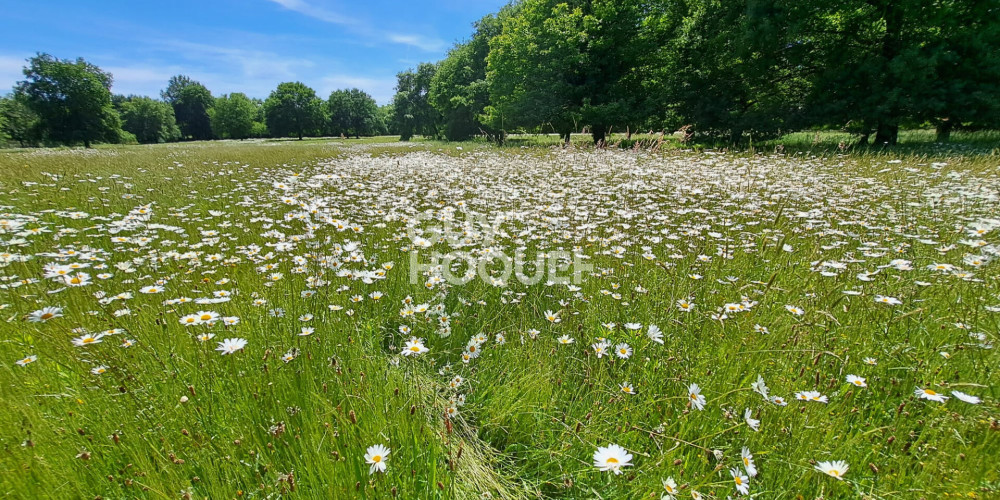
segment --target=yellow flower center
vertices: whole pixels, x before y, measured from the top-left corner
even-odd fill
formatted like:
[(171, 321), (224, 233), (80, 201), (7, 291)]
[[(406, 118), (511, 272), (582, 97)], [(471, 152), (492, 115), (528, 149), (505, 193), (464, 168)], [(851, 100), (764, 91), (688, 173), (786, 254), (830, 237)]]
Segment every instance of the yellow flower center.
[(619, 462), (619, 460), (617, 458), (611, 457), (606, 460), (607, 465), (608, 464), (618, 464)]
[(372, 461), (376, 463), (381, 462), (382, 458), (382, 456), (378, 455), (376, 455), (372, 457)]
[(734, 480), (737, 485), (742, 485), (743, 483), (742, 479), (738, 476), (736, 476), (735, 475)]
[(42, 318), (40, 319), (46, 320), (51, 319), (54, 315), (51, 313), (45, 313), (40, 316)]
[(925, 394), (930, 395), (932, 396), (938, 394), (934, 391), (929, 389), (926, 389), (924, 390)]

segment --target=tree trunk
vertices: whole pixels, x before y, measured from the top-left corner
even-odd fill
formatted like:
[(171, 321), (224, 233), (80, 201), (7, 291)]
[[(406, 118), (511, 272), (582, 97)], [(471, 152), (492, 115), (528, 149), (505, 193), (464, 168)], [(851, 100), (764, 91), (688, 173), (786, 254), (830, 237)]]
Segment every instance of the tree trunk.
[(571, 138), (571, 132), (565, 131), (564, 132), (560, 132), (560, 139), (564, 142), (564, 146), (568, 146), (570, 144)]
[(739, 128), (732, 128), (729, 141), (731, 145), (736, 146), (740, 144), (742, 139), (743, 130)]
[(937, 124), (936, 131), (936, 142), (949, 142), (952, 130), (954, 126), (952, 121), (948, 119), (944, 119)]
[[(883, 75), (882, 92), (885, 93), (897, 86), (890, 73), (889, 69), (893, 61), (902, 52), (902, 34), (904, 22), (904, 10), (898, 6), (894, 0), (888, 0), (884, 14), (885, 26), (885, 31), (882, 42)], [(888, 111), (878, 121), (875, 140), (875, 145), (896, 145), (898, 141), (898, 129), (899, 105), (895, 102), (890, 102)], [(882, 98), (888, 98), (888, 95), (883, 94)]]
[(606, 137), (606, 128), (602, 125), (594, 125), (592, 127), (591, 134), (595, 145), (602, 146), (604, 145)]
[(84, 140), (84, 144), (86, 149), (90, 149), (91, 147), (91, 145), (90, 140)]
[(879, 120), (875, 138), (875, 145), (886, 145), (893, 146), (897, 144), (898, 140), (898, 132), (899, 128), (898, 124), (890, 123)]

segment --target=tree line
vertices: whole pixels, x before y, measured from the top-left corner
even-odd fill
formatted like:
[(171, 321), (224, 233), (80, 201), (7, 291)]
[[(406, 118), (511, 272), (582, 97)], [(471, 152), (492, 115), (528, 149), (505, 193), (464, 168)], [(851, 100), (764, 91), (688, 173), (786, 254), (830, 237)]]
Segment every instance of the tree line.
[(684, 130), (694, 136), (739, 143), (806, 129), (833, 129), (855, 133), (859, 143), (896, 144), (900, 127), (936, 127), (939, 140), (947, 140), (954, 129), (1000, 128), (1000, 0), (521, 0), (479, 20), (470, 39), (455, 46), (443, 60), (400, 73), (394, 101), (395, 121), (404, 140), (417, 133), (458, 140), (478, 135), (501, 141), (509, 131), (557, 132), (568, 142), (570, 133), (587, 129), (598, 143), (611, 132)]
[(206, 86), (184, 75), (172, 76), (158, 99), (145, 96), (111, 94), (113, 75), (80, 58), (74, 60), (60, 59), (47, 54), (39, 54), (29, 60), (23, 70), (24, 80), (17, 83), (10, 95), (0, 98), (0, 134), (22, 146), (49, 144), (83, 145), (89, 147), (94, 143), (156, 143), (183, 140), (238, 139), (266, 137), (302, 137), (327, 135), (355, 137), (395, 133), (391, 106), (379, 107), (371, 96), (358, 89), (335, 90), (324, 102), (313, 89), (300, 82), (280, 83), (267, 99), (261, 100), (236, 92), (215, 97)]

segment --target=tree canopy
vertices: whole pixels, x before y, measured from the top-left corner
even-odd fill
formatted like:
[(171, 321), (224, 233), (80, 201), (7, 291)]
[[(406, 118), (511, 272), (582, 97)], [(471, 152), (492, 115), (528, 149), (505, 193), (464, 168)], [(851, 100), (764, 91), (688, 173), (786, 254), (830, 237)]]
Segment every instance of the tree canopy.
[(197, 140), (211, 139), (213, 134), (209, 112), (214, 105), (214, 99), (209, 89), (200, 83), (184, 75), (178, 75), (171, 78), (166, 89), (160, 93), (164, 100), (172, 105), (182, 137)]
[(34, 144), (39, 139), (40, 131), (40, 121), (38, 115), (29, 107), (23, 94), (14, 94), (8, 97), (0, 98), (0, 133), (17, 143), (22, 147)]
[[(396, 114), (400, 123), (441, 123), (448, 139), (466, 138), (481, 126), (503, 130), (555, 131), (568, 139), (569, 132), (589, 129), (597, 143), (611, 130), (690, 128), (696, 135), (739, 141), (817, 127), (842, 129), (856, 133), (863, 143), (873, 133), (877, 144), (895, 144), (900, 125), (937, 125), (942, 141), (953, 128), (996, 127), (1000, 108), (1000, 0), (945, 0), (929, 3), (916, 0), (847, 0), (839, 3), (808, 0), (689, 0), (674, 2), (639, 0), (521, 0), (478, 22), (470, 39), (455, 46), (438, 66), (427, 96), (437, 115), (421, 116), (415, 112), (413, 93), (422, 98), (416, 71), (400, 73)], [(503, 137), (482, 128), (488, 136)]]
[(222, 138), (243, 139), (253, 136), (255, 122), (259, 114), (260, 105), (242, 93), (233, 93), (215, 98), (214, 107), (209, 111), (211, 126), (215, 136)]
[(331, 93), (326, 104), (329, 118), (330, 132), (334, 135), (340, 135), (360, 137), (374, 135), (380, 126), (380, 119), (376, 102), (370, 95), (356, 88), (345, 90), (338, 90)]
[(20, 95), (28, 108), (38, 116), (40, 131), (45, 138), (66, 144), (81, 143), (88, 147), (95, 141), (117, 142), (120, 138), (121, 128), (120, 118), (111, 103), (112, 75), (80, 58), (74, 61), (58, 59), (48, 54), (39, 54), (29, 60), (23, 71), (25, 79), (17, 84), (15, 92)]
[(422, 63), (415, 71), (410, 70), (397, 74), (397, 92), (394, 97), (393, 102), (395, 123), (401, 136), (401, 140), (408, 140), (414, 135), (420, 135), (437, 137), (440, 114), (430, 103), (429, 97), (431, 83), (437, 68), (436, 64)]
[(141, 143), (157, 143), (177, 140), (180, 136), (180, 131), (176, 123), (173, 109), (168, 103), (143, 96), (130, 96), (117, 105), (122, 121), (122, 128), (135, 136), (136, 140)]
[(323, 121), (322, 101), (317, 97), (313, 89), (300, 82), (286, 82), (278, 85), (277, 89), (271, 93), (264, 103), (267, 127), (273, 135), (281, 137), (294, 136), (301, 140), (305, 135), (314, 135), (322, 129)]

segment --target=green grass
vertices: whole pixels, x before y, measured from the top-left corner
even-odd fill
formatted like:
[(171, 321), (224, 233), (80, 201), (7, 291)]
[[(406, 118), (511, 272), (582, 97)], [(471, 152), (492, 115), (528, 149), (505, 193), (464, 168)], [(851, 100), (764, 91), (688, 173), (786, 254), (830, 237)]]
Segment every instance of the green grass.
[[(0, 220), (18, 221), (19, 228), (0, 234), (0, 388), (0, 494), (17, 498), (474, 498), (660, 498), (670, 476), (690, 499), (692, 489), (719, 499), (737, 495), (729, 469), (743, 467), (739, 451), (749, 448), (759, 470), (749, 490), (757, 498), (992, 498), (1000, 495), (997, 350), (999, 291), (1000, 176), (987, 137), (970, 147), (905, 146), (927, 138), (913, 133), (898, 150), (838, 151), (831, 135), (813, 145), (805, 134), (786, 137), (787, 154), (692, 151), (673, 143), (659, 151), (593, 151), (574, 135), (574, 148), (548, 147), (548, 137), (526, 137), (500, 148), (481, 143), (395, 142), (390, 139), (221, 142), (0, 152)], [(457, 249), (534, 257), (564, 249), (586, 256), (594, 271), (575, 287), (481, 280), (425, 286), (428, 274), (411, 279), (411, 259)], [(634, 455), (620, 476), (593, 467), (594, 451), (613, 442)], [(75, 287), (44, 276), (46, 265), (86, 263), (92, 283)], [(461, 241), (438, 240), (430, 232), (439, 223), (417, 218), (422, 213), (463, 222)], [(179, 318), (200, 310), (240, 319), (236, 325), (182, 326)], [(391, 447), (386, 473), (369, 474), (364, 450), (375, 443)], [(592, 345), (603, 338), (632, 347), (630, 358), (596, 357)], [(451, 330), (442, 332), (440, 314), (400, 315), (408, 296), (414, 304), (441, 305)], [(816, 461), (845, 460), (851, 468), (840, 482), (813, 469)], [(410, 334), (424, 339), (429, 351), (413, 358), (398, 355)], [(750, 389), (759, 376), (789, 405), (777, 406)], [(213, 349), (223, 338), (246, 338), (245, 349), (225, 357)], [(211, 297), (221, 290), (231, 299), (216, 304), (164, 303), (167, 299)], [(45, 306), (63, 307), (63, 316), (36, 324), (26, 317)], [(86, 347), (73, 346), (72, 338), (112, 329), (122, 330)], [(338, 274), (338, 269), (386, 271), (371, 283)], [(699, 383), (707, 402), (703, 411), (689, 406), (687, 387)], [(813, 389), (829, 397), (828, 404), (794, 401), (794, 393)], [(914, 397), (919, 386), (951, 397), (943, 404)], [(727, 303), (752, 302), (751, 310), (714, 318)], [(479, 357), (462, 362), (471, 338), (483, 334)], [(413, 235), (427, 237), (433, 247), (414, 253)], [(650, 324), (663, 330), (663, 345), (645, 336)], [(981, 397), (979, 405), (959, 401), (953, 389)], [(507, 217), (495, 234), (484, 224), (502, 213)], [(868, 379), (864, 389), (844, 382), (850, 373)], [(759, 433), (747, 427), (743, 410), (760, 420)], [(876, 295), (898, 298), (900, 305), (876, 304)], [(678, 310), (680, 298), (697, 304), (691, 313)], [(355, 241), (356, 259), (336, 248)], [(139, 290), (156, 283), (166, 291), (146, 295)], [(927, 269), (931, 264), (952, 264), (950, 272)], [(30, 354), (38, 358), (24, 367), (14, 363)], [(127, 291), (133, 298), (105, 301)], [(500, 276), (496, 262), (483, 267)]]

